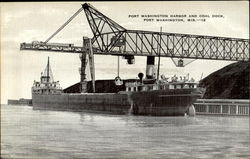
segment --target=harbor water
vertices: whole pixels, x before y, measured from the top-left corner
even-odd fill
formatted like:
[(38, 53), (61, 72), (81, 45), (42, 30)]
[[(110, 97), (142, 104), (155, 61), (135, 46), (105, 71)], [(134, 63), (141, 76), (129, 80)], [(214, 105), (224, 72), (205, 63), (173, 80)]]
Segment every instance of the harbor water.
[(1, 105), (1, 158), (144, 158), (148, 159), (155, 158), (210, 158), (208, 159), (217, 158), (250, 158), (249, 117), (223, 116), (167, 117), (120, 115), (84, 112), (47, 111), (35, 110), (28, 106), (23, 106)]

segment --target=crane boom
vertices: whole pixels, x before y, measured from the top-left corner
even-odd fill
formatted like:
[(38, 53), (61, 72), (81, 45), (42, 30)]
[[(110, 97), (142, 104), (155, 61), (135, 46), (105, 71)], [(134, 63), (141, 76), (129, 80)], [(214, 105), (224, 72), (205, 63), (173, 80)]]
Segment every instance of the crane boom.
[(97, 46), (99, 50), (107, 54), (114, 50), (118, 50), (122, 45), (123, 49), (123, 54), (127, 54), (137, 56), (160, 56), (157, 54), (161, 53), (160, 57), (169, 57), (201, 59), (226, 60), (233, 61), (245, 61), (249, 60), (249, 39), (230, 38), (226, 37), (221, 37), (198, 35), (181, 34), (171, 33), (166, 33), (146, 31), (136, 30), (128, 30), (124, 28), (109, 18), (104, 15), (89, 4), (86, 3), (81, 6), (83, 7), (89, 23), (91, 29), (94, 35), (92, 43)]
[(85, 46), (62, 46), (61, 44), (53, 45), (46, 43), (48, 41), (71, 21), (74, 17), (80, 13), (83, 8), (86, 15), (88, 22), (93, 34), (92, 43), (94, 54), (109, 55), (134, 56), (146, 56), (163, 57), (180, 58), (203, 59), (237, 61), (249, 61), (249, 39), (245, 39), (222, 37), (209, 36), (184, 34), (157, 32), (137, 30), (128, 30), (104, 15), (89, 4), (85, 3), (72, 17), (49, 38), (45, 42), (38, 45), (33, 45), (33, 43), (22, 43), (20, 47), (21, 50), (50, 51), (72, 53), (85, 53), (89, 48)]
[(42, 43), (38, 44), (30, 43), (21, 43), (20, 46), (20, 50), (41, 51), (48, 51), (55, 52), (72, 53), (81, 53), (86, 52), (86, 48), (77, 46), (66, 46), (58, 44), (54, 45), (50, 45), (49, 43), (46, 44)]
[[(40, 42), (39, 44), (34, 44), (33, 42), (29, 43), (28, 43), (25, 42), (20, 44), (20, 50), (33, 51), (44, 51), (53, 52), (70, 53), (85, 53), (91, 49), (87, 46), (80, 46), (66, 45), (58, 43), (59, 44), (53, 44)], [(92, 47), (94, 54), (104, 55), (105, 54), (96, 47)], [(123, 55), (118, 51), (111, 51), (113, 52), (109, 52), (109, 55)]]

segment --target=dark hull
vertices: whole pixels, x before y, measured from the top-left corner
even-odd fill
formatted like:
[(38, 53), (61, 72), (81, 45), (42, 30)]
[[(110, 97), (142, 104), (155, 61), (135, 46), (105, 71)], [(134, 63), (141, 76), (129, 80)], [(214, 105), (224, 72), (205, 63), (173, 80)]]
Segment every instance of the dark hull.
[(90, 93), (86, 94), (82, 94), (76, 93), (78, 94), (32, 94), (33, 107), (34, 109), (53, 110), (58, 110), (79, 111), (98, 111), (114, 113), (119, 114), (125, 114), (129, 111), (130, 105), (127, 99), (128, 99), (128, 95), (126, 94), (103, 93), (98, 93), (92, 94)]
[(203, 94), (204, 90), (202, 89), (175, 89), (171, 90), (157, 90), (148, 92), (136, 92), (131, 95), (131, 100), (133, 103), (133, 113), (137, 115), (144, 115), (163, 116), (181, 116), (185, 114), (190, 106), (194, 103), (197, 98), (201, 98)]
[(98, 93), (76, 94), (32, 94), (32, 101), (34, 109), (57, 110), (82, 111), (97, 111), (113, 113), (118, 114), (124, 114), (131, 113), (137, 115), (169, 116), (184, 115), (187, 110), (189, 106), (191, 106), (195, 99), (199, 98), (201, 94), (193, 94), (193, 90), (180, 91), (182, 90), (172, 91), (169, 90), (165, 91), (161, 91), (139, 92), (133, 92), (129, 94), (125, 93)]

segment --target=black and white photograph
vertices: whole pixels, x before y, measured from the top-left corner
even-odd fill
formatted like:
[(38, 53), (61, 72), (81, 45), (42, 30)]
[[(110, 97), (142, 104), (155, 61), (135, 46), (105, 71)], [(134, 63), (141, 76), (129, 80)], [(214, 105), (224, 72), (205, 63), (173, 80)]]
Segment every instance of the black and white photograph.
[(41, 2), (0, 2), (1, 99), (1, 158), (8, 159), (68, 159), (72, 158), (131, 159), (245, 159), (250, 158), (250, 98), (249, 5), (249, 1), (71, 1), (65, 1)]

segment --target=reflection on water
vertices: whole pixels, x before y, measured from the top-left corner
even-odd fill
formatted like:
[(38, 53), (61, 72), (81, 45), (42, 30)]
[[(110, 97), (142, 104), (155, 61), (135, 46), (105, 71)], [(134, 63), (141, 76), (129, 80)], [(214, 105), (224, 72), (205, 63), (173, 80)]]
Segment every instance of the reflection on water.
[(24, 106), (13, 106), (1, 105), (1, 154), (3, 158), (250, 158), (249, 145), (249, 117), (223, 117), (207, 116), (185, 117), (164, 117), (142, 116), (116, 115), (80, 112), (46, 111), (33, 110), (32, 107)]

